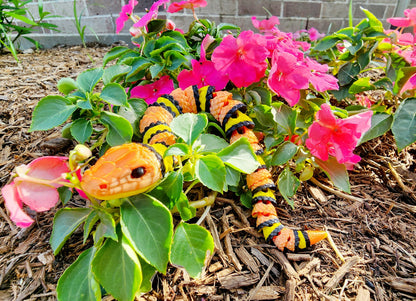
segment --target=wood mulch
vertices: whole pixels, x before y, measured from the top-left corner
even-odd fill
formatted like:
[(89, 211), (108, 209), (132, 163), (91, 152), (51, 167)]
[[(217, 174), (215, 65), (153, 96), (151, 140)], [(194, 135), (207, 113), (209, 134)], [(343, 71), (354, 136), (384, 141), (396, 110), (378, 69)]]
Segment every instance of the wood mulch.
[[(358, 147), (357, 152), (363, 159), (350, 174), (353, 195), (348, 196), (335, 191), (324, 175), (317, 175), (316, 180), (304, 183), (295, 198), (295, 210), (282, 201), (278, 209), (282, 222), (294, 228), (327, 229), (344, 257), (345, 263), (338, 258), (326, 240), (299, 254), (281, 253), (274, 247), (265, 244), (264, 239), (253, 228), (254, 223), (249, 210), (242, 207), (234, 195), (222, 195), (202, 222), (214, 237), (216, 249), (200, 279), (191, 279), (182, 268), (170, 266), (166, 275), (157, 274), (153, 281), (153, 291), (139, 298), (141, 300), (384, 300), (416, 300), (416, 199), (415, 195), (416, 163), (416, 147), (412, 146), (397, 155), (393, 137), (389, 134)], [(67, 155), (71, 145), (57, 145), (49, 143), (60, 136), (59, 129), (43, 132), (28, 133), (33, 108), (43, 96), (59, 93), (55, 85), (61, 77), (75, 77), (85, 69), (100, 65), (103, 56), (109, 48), (95, 46), (86, 49), (79, 47), (65, 47), (19, 55), (19, 66), (9, 54), (0, 57), (0, 188), (9, 183), (14, 166), (27, 163), (37, 157), (51, 154)], [(0, 198), (0, 300), (56, 300), (55, 290), (57, 281), (63, 272), (87, 246), (82, 245), (82, 231), (77, 231), (55, 258), (49, 244), (53, 216), (57, 209), (38, 214), (34, 225), (26, 229), (17, 228), (9, 219), (2, 198)], [(72, 206), (82, 205), (79, 200), (72, 200)]]

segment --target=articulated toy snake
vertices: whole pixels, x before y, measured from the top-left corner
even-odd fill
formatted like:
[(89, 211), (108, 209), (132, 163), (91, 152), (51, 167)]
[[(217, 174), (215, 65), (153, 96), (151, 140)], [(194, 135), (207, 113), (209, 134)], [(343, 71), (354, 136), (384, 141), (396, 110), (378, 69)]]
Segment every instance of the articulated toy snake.
[(231, 143), (242, 137), (246, 137), (257, 156), (260, 166), (256, 171), (246, 176), (246, 182), (253, 195), (253, 206), (252, 217), (257, 218), (256, 225), (258, 230), (262, 231), (267, 242), (275, 244), (282, 251), (286, 249), (292, 251), (303, 250), (327, 237), (327, 231), (303, 231), (290, 229), (282, 225), (277, 216), (275, 205), (277, 205), (274, 192), (275, 186), (271, 174), (265, 165), (261, 155), (263, 151), (258, 139), (253, 131), (254, 123), (245, 113), (245, 104), (232, 98), (232, 94), (225, 91), (219, 91), (215, 92), (213, 87), (207, 86), (198, 89), (195, 85), (183, 90), (178, 88), (169, 95), (162, 95), (156, 102), (149, 106), (140, 122), (140, 131), (143, 136), (143, 143), (133, 143), (112, 147), (88, 170), (84, 174), (81, 184), (82, 189), (96, 198), (106, 200), (130, 196), (150, 190), (163, 178), (166, 167), (161, 155), (167, 147), (175, 143), (176, 137), (168, 126), (175, 116), (184, 113), (208, 112), (220, 123)]

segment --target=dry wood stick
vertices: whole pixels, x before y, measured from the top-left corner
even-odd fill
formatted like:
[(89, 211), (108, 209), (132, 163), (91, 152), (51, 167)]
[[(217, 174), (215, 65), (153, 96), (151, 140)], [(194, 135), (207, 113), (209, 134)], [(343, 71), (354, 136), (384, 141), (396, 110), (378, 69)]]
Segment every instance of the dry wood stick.
[(300, 280), (300, 278), (298, 274), (288, 260), (285, 255), (281, 252), (275, 249), (271, 249), (269, 252), (273, 254), (278, 260), (282, 267), (288, 277), (289, 278), (293, 278), (297, 280)]
[(286, 289), (285, 296), (284, 300), (287, 301), (291, 301), (295, 300), (295, 290), (297, 282), (294, 278), (292, 278), (286, 281)]
[(234, 253), (233, 248), (231, 243), (231, 239), (229, 233), (227, 233), (227, 230), (229, 229), (229, 225), (228, 220), (226, 214), (223, 214), (222, 217), (223, 229), (227, 234), (225, 235), (224, 240), (225, 249), (227, 254), (229, 258), (232, 262), (237, 270), (240, 271), (242, 270), (242, 267), (240, 263), (236, 257)]
[(262, 286), (269, 275), (270, 272), (273, 267), (273, 262), (267, 269), (265, 273), (256, 286), (250, 293), (248, 297), (247, 301), (250, 301), (257, 292)]
[(354, 266), (359, 262), (360, 258), (359, 256), (355, 256), (351, 258), (345, 261), (345, 262), (335, 273), (332, 278), (328, 281), (325, 287), (327, 291), (332, 291), (345, 275), (347, 273), (351, 270), (353, 266)]
[(226, 255), (223, 249), (221, 244), (216, 226), (210, 214), (209, 213), (206, 217), (206, 220), (209, 227), (211, 233), (213, 237), (215, 248), (217, 251), (220, 259), (224, 267), (226, 267), (230, 264), (228, 264)]

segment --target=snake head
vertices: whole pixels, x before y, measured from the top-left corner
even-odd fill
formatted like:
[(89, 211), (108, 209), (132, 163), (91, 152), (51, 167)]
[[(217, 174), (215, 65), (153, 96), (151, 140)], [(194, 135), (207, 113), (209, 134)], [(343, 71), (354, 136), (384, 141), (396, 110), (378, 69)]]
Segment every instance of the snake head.
[(81, 183), (81, 188), (88, 194), (98, 199), (105, 200), (110, 200), (120, 198), (127, 197), (147, 191), (155, 186), (163, 176), (164, 170), (164, 165), (161, 156), (150, 146), (137, 143), (129, 143), (110, 148), (92, 167), (84, 172)]

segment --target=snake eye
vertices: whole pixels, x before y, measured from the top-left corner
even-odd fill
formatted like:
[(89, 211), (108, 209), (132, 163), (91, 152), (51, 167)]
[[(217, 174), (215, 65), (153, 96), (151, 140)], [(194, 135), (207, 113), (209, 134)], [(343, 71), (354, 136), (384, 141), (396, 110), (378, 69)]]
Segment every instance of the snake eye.
[(146, 171), (144, 167), (138, 167), (134, 169), (133, 169), (131, 173), (131, 177), (134, 178), (139, 178), (143, 176), (144, 175)]

